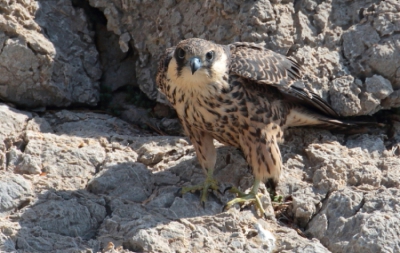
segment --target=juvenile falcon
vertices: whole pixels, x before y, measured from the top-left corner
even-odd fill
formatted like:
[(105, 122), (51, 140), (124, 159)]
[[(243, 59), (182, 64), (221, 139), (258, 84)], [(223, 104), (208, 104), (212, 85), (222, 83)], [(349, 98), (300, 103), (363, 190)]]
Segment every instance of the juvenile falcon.
[(194, 190), (202, 190), (201, 201), (206, 202), (208, 189), (218, 190), (217, 183), (213, 178), (213, 172), (216, 161), (216, 150), (213, 144), (213, 138), (224, 144), (240, 148), (243, 152), (247, 162), (251, 165), (255, 179), (252, 190), (247, 194), (237, 191), (239, 197), (227, 203), (227, 208), (238, 202), (253, 201), (264, 214), (258, 195), (258, 189), (260, 182), (270, 179), (277, 183), (282, 170), (282, 161), (278, 143), (282, 140), (283, 132), (288, 127), (311, 125), (316, 125), (334, 128), (347, 128), (354, 124), (333, 119), (339, 115), (330, 106), (311, 90), (307, 90), (301, 82), (294, 82), (301, 78), (301, 66), (293, 60), (256, 44), (241, 42), (225, 45), (220, 45), (203, 39), (191, 38), (180, 42), (176, 47), (168, 48), (160, 60), (157, 77), (157, 84), (176, 110), (179, 118), (196, 151), (198, 159), (207, 176), (203, 185), (182, 188), (182, 193)]

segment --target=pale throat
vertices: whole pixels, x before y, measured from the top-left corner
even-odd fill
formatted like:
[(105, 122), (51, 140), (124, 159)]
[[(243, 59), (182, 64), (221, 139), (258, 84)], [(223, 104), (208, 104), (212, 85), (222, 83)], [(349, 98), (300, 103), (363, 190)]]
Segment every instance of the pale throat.
[(214, 86), (220, 89), (226, 88), (226, 86), (229, 86), (228, 82), (223, 79), (223, 78), (227, 71), (226, 61), (226, 57), (225, 55), (215, 62), (210, 70), (211, 71), (211, 75), (207, 70), (202, 68), (198, 70), (193, 74), (188, 66), (185, 66), (181, 71), (180, 76), (178, 76), (177, 69), (177, 63), (175, 59), (171, 59), (168, 69), (167, 77), (171, 80), (171, 84), (184, 91), (189, 92), (194, 92), (199, 94), (205, 95), (211, 91), (210, 89), (214, 89), (210, 86)]

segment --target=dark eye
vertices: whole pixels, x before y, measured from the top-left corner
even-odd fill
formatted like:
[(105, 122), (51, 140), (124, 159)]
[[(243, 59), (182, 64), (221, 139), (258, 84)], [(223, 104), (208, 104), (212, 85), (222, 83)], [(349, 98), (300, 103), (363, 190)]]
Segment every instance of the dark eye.
[(214, 51), (209, 51), (211, 52), (206, 53), (206, 59), (209, 61), (213, 60), (214, 56)]
[(179, 48), (177, 54), (177, 56), (181, 59), (183, 59), (185, 56), (185, 51), (183, 49)]

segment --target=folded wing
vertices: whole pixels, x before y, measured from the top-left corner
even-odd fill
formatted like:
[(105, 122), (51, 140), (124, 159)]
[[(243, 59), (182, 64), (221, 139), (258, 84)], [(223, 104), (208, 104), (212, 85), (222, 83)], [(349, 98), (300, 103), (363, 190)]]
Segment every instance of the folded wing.
[(339, 116), (333, 108), (317, 94), (311, 90), (307, 89), (301, 81), (302, 73), (302, 68), (296, 61), (283, 55), (274, 52), (254, 43), (239, 42), (229, 45), (231, 54), (230, 73), (251, 80), (253, 85), (270, 85), (276, 87), (285, 95), (300, 101), (328, 115), (335, 117)]

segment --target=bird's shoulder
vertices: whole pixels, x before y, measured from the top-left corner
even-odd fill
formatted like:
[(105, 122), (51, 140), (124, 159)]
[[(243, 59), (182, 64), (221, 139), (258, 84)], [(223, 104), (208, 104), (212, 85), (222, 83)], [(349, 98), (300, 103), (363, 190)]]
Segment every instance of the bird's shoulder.
[(294, 59), (275, 52), (266, 48), (259, 44), (244, 42), (238, 42), (229, 45), (230, 51), (230, 66), (229, 68), (230, 72), (257, 82), (261, 84), (276, 86), (282, 88), (288, 87), (295, 81), (302, 77), (302, 67)]
[(238, 42), (229, 45), (231, 55), (230, 58), (230, 66), (229, 70), (231, 75), (236, 75), (247, 80), (247, 82), (241, 82), (246, 85), (246, 89), (262, 93), (268, 93), (276, 89), (286, 100), (295, 101), (317, 109), (325, 114), (337, 117), (338, 115), (330, 105), (317, 94), (303, 84), (301, 80), (303, 70), (300, 64), (293, 59), (265, 48), (259, 44), (244, 42)]
[(157, 85), (162, 89), (163, 89), (166, 83), (166, 74), (168, 70), (168, 66), (173, 56), (173, 53), (175, 49), (175, 47), (170, 47), (165, 50), (163, 54), (160, 55), (158, 62), (158, 66), (156, 78)]

